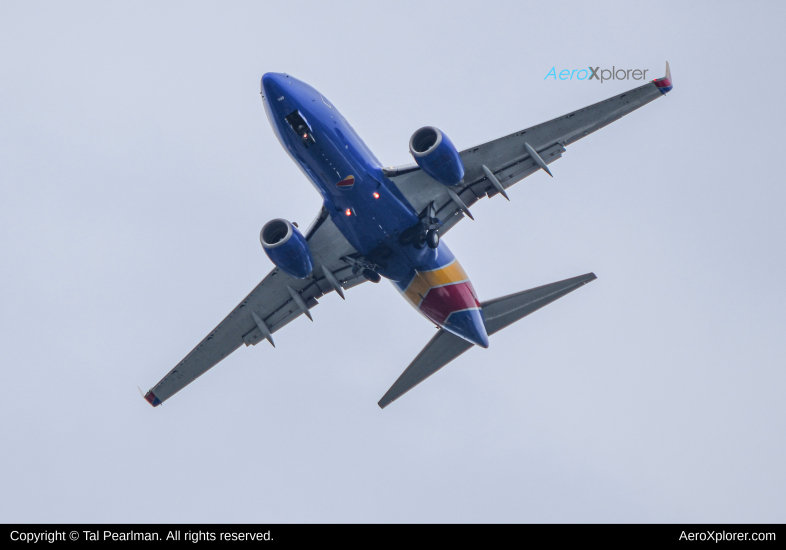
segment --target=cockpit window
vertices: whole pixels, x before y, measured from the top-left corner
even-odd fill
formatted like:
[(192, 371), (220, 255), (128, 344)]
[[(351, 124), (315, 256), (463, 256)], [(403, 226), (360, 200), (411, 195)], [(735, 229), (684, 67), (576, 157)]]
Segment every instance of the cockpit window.
[(285, 119), (293, 130), (302, 140), (302, 142), (305, 147), (309, 147), (309, 143), (316, 143), (312, 131), (312, 129), (303, 115), (298, 111), (294, 111), (285, 117)]
[(305, 118), (299, 111), (295, 111), (285, 117), (285, 119), (291, 127), (297, 134), (306, 139), (312, 134), (312, 130)]

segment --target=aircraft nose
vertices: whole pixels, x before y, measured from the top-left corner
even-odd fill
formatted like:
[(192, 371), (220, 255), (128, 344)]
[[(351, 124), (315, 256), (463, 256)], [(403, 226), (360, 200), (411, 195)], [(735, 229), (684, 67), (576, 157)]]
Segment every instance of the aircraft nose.
[(276, 96), (281, 89), (282, 82), (286, 80), (286, 74), (269, 72), (263, 75), (261, 81), (261, 93), (266, 96)]
[(480, 309), (473, 309), (456, 312), (450, 315), (443, 328), (453, 333), (476, 345), (485, 348), (489, 348), (489, 341)]

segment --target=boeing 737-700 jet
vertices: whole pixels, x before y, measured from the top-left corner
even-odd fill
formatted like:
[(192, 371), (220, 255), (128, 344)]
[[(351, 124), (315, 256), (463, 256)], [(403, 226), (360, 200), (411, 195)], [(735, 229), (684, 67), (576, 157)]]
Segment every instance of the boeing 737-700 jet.
[(567, 146), (669, 92), (673, 88), (667, 62), (666, 76), (595, 104), (484, 144), (458, 151), (445, 133), (432, 126), (416, 130), (408, 145), (416, 163), (394, 168), (384, 168), (332, 103), (311, 86), (287, 74), (267, 73), (261, 79), (261, 93), (266, 115), (280, 143), (323, 198), (323, 207), (304, 235), (286, 219), (275, 219), (265, 224), (260, 233), (261, 244), (275, 267), (235, 309), (144, 397), (153, 407), (161, 404), (240, 347), (255, 345), (266, 340), (275, 347), (273, 334), (302, 314), (312, 319), (311, 310), (319, 298), (333, 290), (344, 299), (344, 291), (362, 283), (389, 279), (411, 305), (440, 329), (378, 403), (383, 408), (473, 346), (489, 347), (489, 336), (596, 278), (593, 272), (489, 301), (480, 301), (465, 271), (445, 243), (444, 235), (464, 217), (472, 218), (470, 207), (482, 197), (500, 195), (508, 200), (507, 188), (541, 169), (551, 175), (548, 165), (561, 158)]

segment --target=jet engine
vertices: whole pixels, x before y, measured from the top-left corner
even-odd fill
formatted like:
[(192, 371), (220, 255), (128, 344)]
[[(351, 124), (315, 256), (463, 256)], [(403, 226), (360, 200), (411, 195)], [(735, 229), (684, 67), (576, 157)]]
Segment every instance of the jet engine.
[(284, 219), (274, 219), (265, 224), (260, 233), (260, 240), (265, 252), (272, 262), (280, 269), (295, 278), (303, 279), (309, 276), (313, 270), (313, 259), (305, 238), (293, 224)]
[(457, 185), (464, 177), (464, 167), (458, 152), (448, 137), (437, 128), (428, 126), (417, 130), (411, 137), (409, 146), (410, 152), (421, 169), (434, 179), (444, 185), (453, 186)]

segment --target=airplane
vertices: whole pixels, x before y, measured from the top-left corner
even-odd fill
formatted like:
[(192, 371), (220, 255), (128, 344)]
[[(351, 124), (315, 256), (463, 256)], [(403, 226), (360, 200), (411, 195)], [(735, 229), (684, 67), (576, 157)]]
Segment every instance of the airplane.
[(273, 335), (302, 314), (313, 321), (311, 310), (320, 298), (333, 290), (344, 300), (344, 291), (368, 281), (376, 284), (384, 277), (393, 283), (408, 303), (440, 329), (378, 402), (379, 408), (384, 408), (473, 346), (488, 348), (489, 336), (597, 278), (593, 272), (492, 300), (480, 301), (464, 269), (445, 243), (444, 235), (464, 217), (474, 219), (469, 208), (482, 197), (507, 196), (509, 187), (542, 169), (553, 177), (549, 165), (561, 157), (569, 145), (671, 91), (672, 82), (668, 61), (665, 76), (600, 102), (484, 144), (458, 151), (446, 134), (431, 125), (418, 129), (408, 143), (414, 164), (384, 168), (332, 103), (314, 88), (286, 73), (265, 73), (261, 80), (261, 94), (266, 115), (279, 142), (323, 198), (321, 210), (305, 233), (287, 219), (273, 219), (261, 228), (260, 243), (275, 267), (229, 315), (143, 397), (156, 408), (243, 345), (252, 347), (265, 340), (275, 347)]

